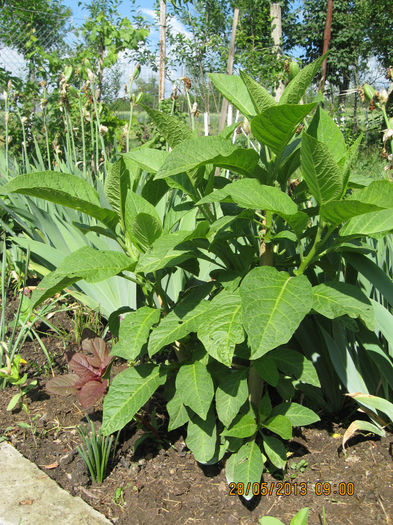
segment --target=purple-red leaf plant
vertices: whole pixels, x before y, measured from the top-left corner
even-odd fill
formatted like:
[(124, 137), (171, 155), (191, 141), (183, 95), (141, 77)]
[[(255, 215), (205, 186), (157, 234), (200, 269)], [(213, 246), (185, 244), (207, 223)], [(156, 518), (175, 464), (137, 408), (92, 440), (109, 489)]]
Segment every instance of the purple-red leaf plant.
[(97, 337), (90, 339), (86, 339), (82, 341), (82, 351), (73, 354), (69, 362), (69, 366), (73, 373), (59, 376), (48, 381), (45, 388), (51, 393), (62, 395), (75, 394), (83, 408), (89, 408), (105, 394), (108, 384), (107, 379), (102, 379), (113, 358), (109, 354), (109, 350), (106, 343), (102, 338)]

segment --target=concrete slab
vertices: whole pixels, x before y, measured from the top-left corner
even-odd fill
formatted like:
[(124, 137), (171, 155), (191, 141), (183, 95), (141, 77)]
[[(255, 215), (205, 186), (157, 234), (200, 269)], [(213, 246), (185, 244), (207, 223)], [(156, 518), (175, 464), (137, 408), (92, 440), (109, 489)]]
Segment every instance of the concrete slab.
[(0, 525), (35, 525), (39, 524), (50, 525), (107, 525), (112, 523), (80, 498), (72, 496), (57, 485), (57, 483), (35, 465), (25, 458), (13, 446), (3, 442), (0, 446)]

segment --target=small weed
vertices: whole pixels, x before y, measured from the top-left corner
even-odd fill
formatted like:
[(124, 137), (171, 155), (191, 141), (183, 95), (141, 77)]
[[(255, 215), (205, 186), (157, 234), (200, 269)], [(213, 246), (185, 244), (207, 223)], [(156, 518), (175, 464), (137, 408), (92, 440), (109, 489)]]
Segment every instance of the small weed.
[(113, 502), (118, 506), (122, 507), (125, 505), (124, 496), (124, 491), (122, 487), (118, 487), (115, 491), (113, 499)]
[(298, 473), (302, 473), (307, 469), (308, 465), (307, 461), (303, 459), (302, 459), (297, 463), (293, 461), (290, 465), (290, 469), (293, 471), (290, 475), (291, 478), (294, 479), (300, 474)]
[(113, 440), (113, 436), (102, 436), (101, 431), (96, 432), (93, 422), (87, 417), (87, 419), (91, 427), (91, 433), (89, 437), (87, 430), (82, 427), (77, 427), (77, 430), (82, 440), (82, 445), (76, 449), (84, 461), (88, 468), (93, 482), (102, 483), (105, 476), (112, 444)]

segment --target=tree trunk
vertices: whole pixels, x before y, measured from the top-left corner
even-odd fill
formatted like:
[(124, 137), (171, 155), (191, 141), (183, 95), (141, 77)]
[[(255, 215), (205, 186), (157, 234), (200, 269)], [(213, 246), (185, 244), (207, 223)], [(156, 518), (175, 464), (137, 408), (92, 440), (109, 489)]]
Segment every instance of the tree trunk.
[[(331, 34), (331, 28), (333, 8), (333, 0), (328, 0), (327, 9), (326, 21), (324, 33), (323, 54), (324, 54), (328, 51)], [(322, 74), (322, 78), (320, 91), (323, 92), (325, 84), (326, 77), (327, 63), (327, 58), (325, 58), (322, 64), (321, 68)]]
[[(238, 22), (239, 14), (239, 8), (234, 8), (233, 22), (229, 52), (227, 66), (227, 74), (231, 76), (233, 72), (233, 68), (235, 49), (235, 41)], [(223, 130), (225, 126), (226, 115), (228, 110), (228, 105), (229, 105), (228, 101), (224, 97), (223, 101), (220, 118), (219, 125), (219, 133)]]
[[(278, 59), (281, 55), (282, 25), (281, 12), (281, 5), (278, 3), (272, 3), (270, 9), (270, 15), (272, 27), (271, 34), (272, 39), (274, 44), (274, 49)], [(275, 93), (275, 100), (278, 101), (283, 93), (285, 87), (281, 79)]]
[(165, 98), (165, 70), (166, 48), (166, 0), (160, 0), (160, 51), (159, 74), (159, 103)]

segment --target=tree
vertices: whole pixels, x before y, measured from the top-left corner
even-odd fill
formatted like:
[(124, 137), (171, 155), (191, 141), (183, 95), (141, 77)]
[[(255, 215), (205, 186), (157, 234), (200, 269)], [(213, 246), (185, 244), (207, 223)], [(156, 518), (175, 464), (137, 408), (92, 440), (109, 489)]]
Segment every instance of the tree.
[(46, 52), (55, 51), (59, 52), (63, 45), (63, 37), (69, 28), (68, 23), (72, 12), (59, 0), (34, 0), (28, 3), (23, 0), (4, 0), (0, 13), (0, 42), (4, 45), (12, 48), (19, 52), (27, 60), (29, 71), (29, 79), (33, 81), (36, 79), (37, 70), (43, 71), (43, 59), (42, 50)]
[(369, 39), (373, 52), (383, 66), (387, 68), (393, 65), (393, 48), (392, 43), (393, 21), (393, 4), (384, 0), (364, 0), (361, 4), (364, 11), (365, 27), (365, 36)]
[[(365, 67), (371, 51), (370, 42), (365, 37), (366, 18), (362, 0), (335, 0), (331, 27), (330, 52), (327, 64), (327, 79), (331, 84), (338, 86), (342, 100), (349, 85), (353, 69)], [(304, 0), (302, 9), (300, 8), (302, 20), (297, 22), (289, 35), (288, 39), (289, 45), (301, 45), (304, 49), (303, 58), (308, 64), (323, 54), (324, 30), (326, 24), (327, 0)]]

